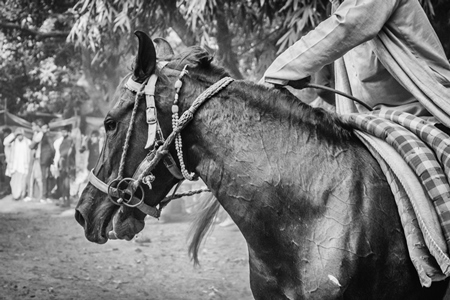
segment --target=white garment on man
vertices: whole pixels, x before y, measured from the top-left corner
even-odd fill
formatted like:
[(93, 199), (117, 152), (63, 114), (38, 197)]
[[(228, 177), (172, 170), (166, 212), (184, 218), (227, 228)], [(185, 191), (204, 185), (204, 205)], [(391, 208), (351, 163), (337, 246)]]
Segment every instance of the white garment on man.
[(31, 152), (29, 147), (31, 143), (30, 139), (24, 137), (21, 141), (17, 138), (12, 144), (11, 151), (12, 149), (11, 157), (12, 165), (11, 167), (12, 173), (17, 172), (25, 174), (28, 174), (31, 155)]
[[(28, 138), (25, 137), (23, 129), (16, 129), (16, 137), (12, 143), (8, 143), (11, 148), (11, 163), (7, 166), (10, 166), (11, 176), (11, 180), (10, 182), (13, 199), (17, 200), (24, 197), (26, 193), (26, 180), (29, 170), (30, 163), (31, 157), (31, 152), (30, 148), (31, 142)], [(19, 138), (20, 135), (23, 138)]]
[(11, 132), (7, 137), (5, 137), (4, 141), (3, 141), (5, 157), (7, 165), (7, 167), (5, 171), (5, 175), (9, 177), (11, 177), (11, 170), (12, 166), (11, 155), (11, 149), (12, 145), (11, 144), (15, 137), (14, 133)]

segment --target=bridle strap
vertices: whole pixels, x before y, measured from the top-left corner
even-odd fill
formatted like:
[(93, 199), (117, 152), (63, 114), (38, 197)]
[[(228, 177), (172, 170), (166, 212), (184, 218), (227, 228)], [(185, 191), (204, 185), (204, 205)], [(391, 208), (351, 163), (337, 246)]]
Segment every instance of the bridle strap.
[(125, 87), (129, 90), (137, 93), (138, 92), (139, 92), (142, 86), (142, 84), (137, 82), (132, 79), (132, 77), (131, 75), (125, 84)]
[(163, 162), (166, 167), (174, 177), (181, 180), (182, 178), (184, 181), (184, 177), (177, 165), (173, 157), (169, 152), (165, 158), (164, 158)]
[[(132, 178), (138, 180), (147, 175), (148, 174), (148, 170), (150, 163), (154, 157), (155, 155), (155, 151), (151, 151), (150, 153), (146, 155), (146, 156), (139, 165), (135, 171)], [(167, 155), (163, 161), (166, 167), (172, 175), (173, 176), (178, 179), (184, 179), (183, 175), (182, 175), (180, 170), (177, 166), (175, 162), (175, 161), (170, 153), (167, 153)]]
[[(143, 148), (148, 149), (154, 145), (156, 137), (157, 127), (157, 119), (155, 101), (154, 96), (156, 83), (158, 78), (156, 74), (152, 74), (144, 88), (145, 99), (146, 103), (146, 121), (148, 125), (148, 132), (146, 146)], [(131, 75), (125, 85), (126, 88), (134, 92), (138, 93), (142, 88), (142, 84), (137, 82), (132, 79)]]
[(158, 77), (154, 73), (150, 78), (144, 90), (146, 103), (146, 121), (148, 125), (148, 133), (147, 142), (144, 148), (148, 149), (154, 145), (156, 137), (157, 125), (157, 110), (156, 110), (154, 94), (155, 94), (156, 82)]
[[(155, 102), (155, 94), (156, 84), (158, 77), (156, 74), (152, 74), (146, 84), (145, 83), (144, 91), (146, 103), (146, 121), (148, 125), (148, 133), (147, 140), (146, 144), (144, 148), (147, 149), (151, 148), (154, 144), (156, 139), (157, 127), (157, 112)], [(125, 85), (126, 88), (136, 93), (140, 92), (142, 88), (142, 84), (137, 82), (132, 79), (132, 76), (130, 76)], [(167, 61), (158, 62), (159, 70), (162, 70), (168, 63)]]
[(93, 172), (93, 170), (92, 169), (89, 173), (88, 177), (88, 181), (99, 190), (106, 194), (108, 194), (108, 185), (98, 178)]

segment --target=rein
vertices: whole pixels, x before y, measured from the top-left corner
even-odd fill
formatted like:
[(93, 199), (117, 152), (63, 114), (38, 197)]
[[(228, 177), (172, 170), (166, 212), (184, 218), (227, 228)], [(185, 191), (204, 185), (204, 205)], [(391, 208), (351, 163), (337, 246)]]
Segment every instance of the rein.
[[(124, 144), (117, 177), (107, 184), (101, 180), (91, 171), (88, 177), (89, 182), (98, 189), (108, 195), (109, 200), (117, 205), (140, 209), (143, 213), (159, 219), (162, 210), (171, 200), (182, 197), (208, 191), (208, 188), (181, 194), (174, 194), (184, 179), (195, 180), (195, 173), (190, 173), (186, 170), (183, 159), (181, 134), (180, 133), (193, 118), (195, 113), (201, 105), (231, 83), (235, 79), (228, 77), (223, 78), (209, 87), (196, 98), (188, 110), (178, 117), (178, 99), (182, 83), (181, 79), (187, 73), (186, 65), (181, 72), (175, 84), (176, 93), (174, 103), (172, 107), (172, 124), (173, 130), (165, 141), (158, 122), (154, 96), (157, 79), (157, 75), (153, 74), (141, 84), (135, 81), (130, 77), (124, 87), (136, 93), (133, 109)], [(139, 100), (145, 94), (146, 101), (146, 114), (148, 126), (148, 137), (145, 149), (153, 147), (137, 168), (134, 173), (132, 178), (123, 178), (123, 172), (131, 135), (133, 128)], [(152, 189), (151, 183), (156, 179), (151, 172), (161, 160), (174, 177), (181, 180), (177, 185), (172, 196), (165, 197), (155, 208), (144, 203), (145, 195), (142, 182)], [(168, 150), (174, 140), (181, 171), (177, 166)], [(161, 70), (168, 62), (157, 63)], [(162, 138), (159, 142), (155, 142), (156, 133)], [(140, 197), (135, 195), (139, 189)]]
[(373, 108), (372, 108), (359, 99), (353, 96), (343, 92), (326, 86), (310, 83), (309, 83), (304, 87), (311, 88), (320, 89), (332, 92), (348, 98), (356, 102), (364, 107), (370, 111), (373, 111)]

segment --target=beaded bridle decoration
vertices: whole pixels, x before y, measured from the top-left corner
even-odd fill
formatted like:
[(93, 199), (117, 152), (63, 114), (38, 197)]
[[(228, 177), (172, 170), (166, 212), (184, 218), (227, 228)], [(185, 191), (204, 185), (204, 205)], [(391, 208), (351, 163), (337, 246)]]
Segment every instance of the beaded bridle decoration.
[[(202, 104), (235, 80), (229, 77), (225, 77), (212, 85), (199, 95), (188, 109), (179, 117), (179, 110), (178, 103), (180, 90), (183, 84), (182, 79), (188, 73), (186, 65), (180, 73), (175, 85), (176, 93), (174, 97), (174, 102), (172, 106), (172, 133), (164, 140), (159, 124), (156, 119), (157, 125), (157, 132), (162, 140), (155, 144), (152, 151), (145, 157), (136, 170), (132, 178), (124, 178), (123, 173), (131, 135), (134, 127), (134, 122), (140, 98), (144, 95), (154, 97), (154, 92), (157, 78), (155, 74), (148, 78), (139, 86), (139, 90), (132, 90), (136, 92), (134, 104), (122, 152), (117, 178), (107, 184), (102, 181), (91, 171), (88, 178), (89, 182), (102, 192), (106, 193), (114, 204), (137, 208), (148, 215), (159, 218), (162, 208), (168, 204), (171, 200), (185, 196), (189, 196), (198, 193), (209, 191), (208, 189), (202, 189), (182, 194), (179, 194), (166, 197), (159, 203), (158, 208), (147, 205), (144, 201), (144, 191), (140, 183), (146, 184), (151, 190), (152, 186), (151, 183), (155, 178), (151, 172), (162, 159), (173, 176), (179, 179), (196, 180), (197, 176), (194, 172), (189, 173), (186, 169), (183, 157), (181, 132), (193, 118), (195, 113)], [(170, 146), (175, 141), (175, 147), (180, 166), (180, 171), (174, 170), (175, 163), (168, 150)], [(141, 191), (141, 197), (137, 198), (135, 194), (138, 189)], [(148, 89), (149, 81), (153, 85)], [(144, 91), (153, 91), (150, 95)], [(177, 174), (181, 172), (181, 177)]]
[[(174, 98), (174, 103), (172, 107), (172, 129), (175, 130), (179, 123), (179, 109), (178, 105), (179, 93), (183, 84), (181, 80), (184, 75), (187, 74), (187, 64), (182, 70), (177, 81), (176, 81), (174, 86), (176, 91)], [(193, 172), (189, 173), (186, 169), (183, 157), (182, 142), (181, 134), (179, 132), (175, 138), (175, 147), (177, 152), (177, 156), (181, 167), (181, 172), (184, 178), (191, 181), (196, 179), (196, 174)]]

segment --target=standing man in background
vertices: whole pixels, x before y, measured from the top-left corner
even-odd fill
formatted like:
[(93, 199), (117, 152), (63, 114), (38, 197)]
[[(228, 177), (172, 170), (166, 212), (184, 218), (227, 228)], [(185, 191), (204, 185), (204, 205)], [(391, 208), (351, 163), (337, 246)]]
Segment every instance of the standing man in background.
[(41, 127), (43, 125), (43, 121), (41, 119), (37, 119), (36, 121), (31, 123), (33, 134), (30, 146), (32, 158), (30, 165), (29, 177), (28, 196), (23, 200), (26, 202), (33, 201), (35, 192), (34, 189), (36, 184), (39, 190), (38, 196), (38, 200), (42, 199), (42, 193), (43, 189), (42, 184), (42, 174), (40, 164), (40, 149), (39, 145), (41, 140), (42, 140), (43, 134)]
[(31, 154), (31, 148), (30, 150), (31, 141), (25, 137), (25, 131), (21, 128), (17, 128), (15, 131), (15, 135), (13, 139), (7, 141), (7, 146), (10, 147), (11, 152), (10, 155), (10, 165), (11, 179), (10, 183), (13, 199), (17, 201), (24, 198), (26, 194), (26, 180), (28, 173), (30, 164)]
[(89, 172), (94, 168), (101, 152), (102, 144), (100, 144), (100, 139), (99, 135), (100, 135), (98, 130), (93, 130), (90, 135), (90, 137), (85, 138), (82, 145), (80, 149), (81, 154), (82, 153), (87, 150), (88, 150), (89, 154), (88, 155), (88, 159), (87, 168)]
[(75, 153), (76, 155), (75, 145), (73, 140), (70, 136), (71, 130), (71, 125), (65, 125), (61, 131), (62, 139), (58, 140), (59, 148), (59, 157), (57, 162), (56, 162), (59, 175), (57, 182), (58, 184), (58, 190), (60, 191), (62, 199), (61, 207), (70, 207), (70, 182), (75, 179), (75, 173), (76, 169), (75, 160)]
[(49, 125), (46, 123), (41, 126), (42, 138), (38, 146), (40, 150), (40, 158), (39, 162), (40, 162), (42, 186), (42, 196), (40, 200), (43, 203), (53, 203), (49, 197), (49, 186), (48, 181), (50, 174), (50, 165), (52, 164), (55, 154), (55, 150), (53, 144), (48, 135), (49, 129)]

